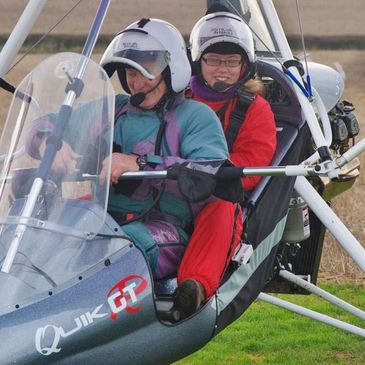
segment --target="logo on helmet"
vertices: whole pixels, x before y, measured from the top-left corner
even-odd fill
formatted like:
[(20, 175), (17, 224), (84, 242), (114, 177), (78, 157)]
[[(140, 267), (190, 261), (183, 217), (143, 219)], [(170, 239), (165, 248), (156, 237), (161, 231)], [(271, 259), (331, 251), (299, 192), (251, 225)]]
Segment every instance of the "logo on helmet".
[(233, 34), (233, 30), (230, 28), (223, 28), (219, 27), (221, 28), (212, 28), (211, 31), (217, 36), (232, 36)]
[(134, 49), (138, 50), (139, 47), (138, 46), (137, 42), (124, 42), (122, 43), (124, 48), (127, 49)]

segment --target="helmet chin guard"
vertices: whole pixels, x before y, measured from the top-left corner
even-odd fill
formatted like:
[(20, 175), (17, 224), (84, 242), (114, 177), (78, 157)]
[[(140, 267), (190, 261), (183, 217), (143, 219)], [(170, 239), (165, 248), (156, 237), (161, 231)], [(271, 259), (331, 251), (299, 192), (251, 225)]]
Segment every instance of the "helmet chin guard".
[[(161, 74), (165, 76), (165, 81), (169, 89), (176, 93), (183, 91), (188, 85), (191, 75), (191, 68), (187, 56), (184, 39), (178, 30), (172, 25), (164, 20), (152, 19), (143, 19), (130, 25), (115, 37), (105, 52), (100, 62), (101, 66), (105, 69), (110, 77), (117, 70), (121, 84), (125, 91), (130, 92), (126, 81), (125, 72), (125, 68), (130, 67), (134, 68), (147, 78), (152, 79)], [(169, 75), (164, 75), (164, 70), (168, 71)]]

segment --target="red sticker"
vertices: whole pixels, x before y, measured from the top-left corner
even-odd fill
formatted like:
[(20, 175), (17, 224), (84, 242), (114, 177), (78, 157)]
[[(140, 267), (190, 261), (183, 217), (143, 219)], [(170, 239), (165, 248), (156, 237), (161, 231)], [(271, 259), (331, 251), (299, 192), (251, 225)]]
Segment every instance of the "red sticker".
[(111, 319), (115, 320), (118, 313), (124, 310), (131, 314), (135, 314), (140, 310), (141, 304), (138, 299), (138, 295), (147, 287), (147, 281), (141, 276), (134, 274), (124, 278), (110, 289), (108, 293), (108, 302), (110, 307), (112, 311), (111, 315)]

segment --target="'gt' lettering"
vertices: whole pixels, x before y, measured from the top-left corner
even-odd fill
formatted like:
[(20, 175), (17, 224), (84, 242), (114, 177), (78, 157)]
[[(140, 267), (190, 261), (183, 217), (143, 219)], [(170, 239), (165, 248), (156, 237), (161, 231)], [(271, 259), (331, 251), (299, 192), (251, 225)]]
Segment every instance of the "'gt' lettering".
[(130, 275), (119, 282), (109, 291), (107, 299), (112, 312), (111, 319), (115, 320), (117, 318), (117, 314), (124, 310), (132, 314), (137, 313), (140, 309), (140, 305), (135, 305), (138, 301), (137, 295), (141, 293), (145, 289), (147, 285), (147, 281), (139, 275)]

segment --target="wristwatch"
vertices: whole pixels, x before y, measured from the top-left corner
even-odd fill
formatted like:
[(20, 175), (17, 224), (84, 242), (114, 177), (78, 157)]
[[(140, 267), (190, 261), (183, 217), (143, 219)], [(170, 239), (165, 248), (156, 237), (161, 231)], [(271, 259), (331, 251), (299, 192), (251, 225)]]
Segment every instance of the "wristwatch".
[(145, 167), (147, 164), (147, 156), (145, 155), (141, 155), (137, 157), (136, 162), (139, 168), (139, 171), (143, 171)]

